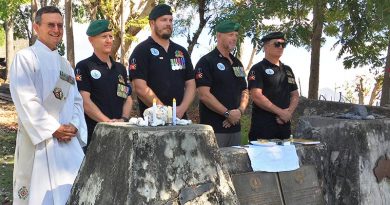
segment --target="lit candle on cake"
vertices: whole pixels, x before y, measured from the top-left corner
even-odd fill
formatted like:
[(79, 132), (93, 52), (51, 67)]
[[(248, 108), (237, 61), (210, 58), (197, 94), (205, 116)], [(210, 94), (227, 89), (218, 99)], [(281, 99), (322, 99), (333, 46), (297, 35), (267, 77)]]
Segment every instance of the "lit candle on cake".
[(176, 100), (177, 99), (173, 98), (172, 109), (172, 124), (175, 125), (176, 125)]
[(153, 102), (152, 113), (152, 122), (155, 123), (156, 121), (156, 110), (157, 112), (156, 100), (157, 99), (153, 98)]

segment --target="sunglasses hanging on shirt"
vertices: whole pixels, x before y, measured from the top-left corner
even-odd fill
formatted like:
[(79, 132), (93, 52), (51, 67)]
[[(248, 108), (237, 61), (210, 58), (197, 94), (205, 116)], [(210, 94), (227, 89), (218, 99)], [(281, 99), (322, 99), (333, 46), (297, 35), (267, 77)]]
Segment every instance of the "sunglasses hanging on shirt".
[(287, 44), (286, 42), (274, 42), (275, 49), (276, 48), (280, 48), (278, 47), (286, 48)]

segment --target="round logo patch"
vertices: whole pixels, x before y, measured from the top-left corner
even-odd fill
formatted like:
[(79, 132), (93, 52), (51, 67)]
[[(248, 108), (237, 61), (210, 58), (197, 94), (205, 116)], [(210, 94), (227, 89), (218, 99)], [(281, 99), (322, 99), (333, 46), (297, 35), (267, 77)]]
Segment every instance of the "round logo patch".
[(226, 69), (225, 68), (224, 64), (220, 63), (217, 64), (218, 69), (222, 71)]
[(269, 68), (270, 69), (266, 69), (265, 72), (269, 75), (273, 75), (274, 73), (274, 71), (273, 70)]
[(154, 48), (151, 48), (150, 50), (152, 55), (157, 56), (159, 55), (159, 53), (158, 49)]
[(92, 78), (97, 79), (98, 79), (102, 76), (101, 75), (100, 71), (96, 70), (92, 70), (90, 73), (92, 77)]

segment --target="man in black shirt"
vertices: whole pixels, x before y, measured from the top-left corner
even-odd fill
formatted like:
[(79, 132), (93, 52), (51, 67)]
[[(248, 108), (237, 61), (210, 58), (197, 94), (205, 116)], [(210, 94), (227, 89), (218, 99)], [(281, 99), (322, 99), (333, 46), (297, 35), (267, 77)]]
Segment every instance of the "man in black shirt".
[(249, 97), (245, 77), (244, 69), (242, 63), (235, 57), (231, 53), (236, 47), (238, 32), (240, 25), (229, 20), (220, 23), (216, 26), (217, 38), (217, 47), (212, 51), (200, 59), (196, 66), (196, 83), (200, 101), (199, 107), (200, 123), (210, 125), (213, 127), (219, 147), (226, 147), (240, 144), (241, 138), (241, 134), (240, 119), (247, 106)]
[(154, 7), (149, 16), (149, 24), (151, 28), (151, 36), (146, 40), (137, 45), (130, 57), (129, 64), (130, 77), (133, 83), (135, 91), (138, 97), (140, 115), (142, 116), (145, 109), (152, 106), (153, 99), (156, 99), (157, 104), (172, 106), (172, 102), (175, 97), (177, 104), (176, 114), (178, 118), (184, 118), (186, 111), (192, 102), (195, 94), (195, 84), (193, 66), (189, 55), (183, 47), (171, 41), (170, 37), (172, 33), (172, 14), (170, 6), (165, 4), (161, 4)]
[(265, 57), (263, 60), (252, 67), (248, 75), (249, 90), (253, 100), (251, 126), (249, 134), (249, 139), (254, 140), (262, 138), (267, 139), (285, 139), (289, 137), (291, 133), (290, 121), (293, 113), (298, 105), (299, 98), (299, 94), (297, 90), (297, 86), (292, 69), (288, 66), (283, 64), (280, 59), (286, 46), (286, 42), (285, 35), (281, 32), (274, 32), (264, 36), (261, 40), (264, 45)]
[(94, 49), (92, 56), (79, 62), (76, 66), (75, 73), (78, 87), (83, 99), (83, 102), (88, 130), (88, 145), (89, 145), (93, 131), (98, 121), (99, 122), (119, 122), (128, 121), (132, 107), (131, 88), (127, 81), (127, 75), (126, 68), (121, 64), (113, 60), (110, 56), (113, 40), (112, 32), (109, 27), (109, 22), (106, 20), (98, 20), (91, 22), (86, 33), (89, 37), (89, 41)]

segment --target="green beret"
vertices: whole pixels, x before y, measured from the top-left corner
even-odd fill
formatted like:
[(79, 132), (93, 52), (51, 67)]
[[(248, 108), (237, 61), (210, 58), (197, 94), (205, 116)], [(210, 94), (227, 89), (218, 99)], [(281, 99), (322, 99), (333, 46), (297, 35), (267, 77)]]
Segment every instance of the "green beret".
[(226, 20), (221, 22), (216, 26), (215, 30), (218, 32), (223, 33), (233, 32), (234, 31), (238, 31), (240, 27), (240, 24), (238, 23), (236, 23), (230, 20)]
[(264, 43), (273, 39), (281, 39), (286, 40), (286, 37), (284, 33), (280, 32), (273, 32), (271, 33), (270, 33), (264, 36), (264, 37), (260, 40)]
[(149, 15), (149, 20), (156, 20), (158, 17), (166, 15), (172, 15), (172, 11), (170, 6), (165, 4), (160, 4), (156, 6), (152, 9), (152, 10)]
[(86, 32), (87, 35), (90, 36), (95, 36), (104, 32), (111, 31), (111, 29), (109, 27), (109, 21), (107, 20), (102, 19), (100, 20), (96, 20), (91, 22)]

